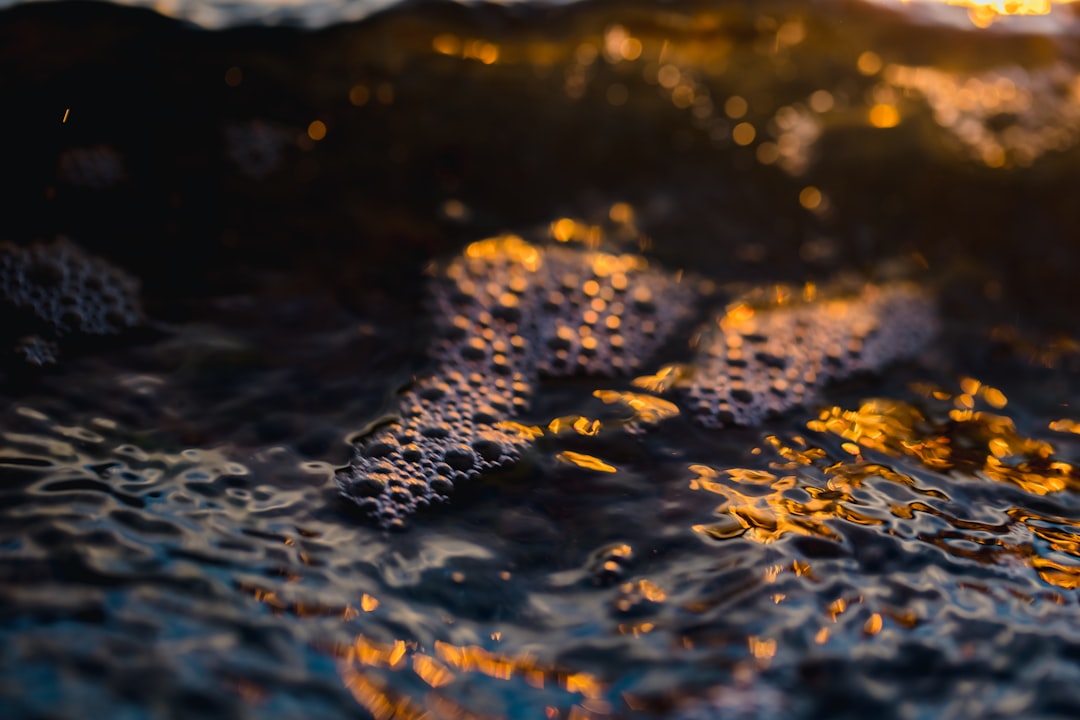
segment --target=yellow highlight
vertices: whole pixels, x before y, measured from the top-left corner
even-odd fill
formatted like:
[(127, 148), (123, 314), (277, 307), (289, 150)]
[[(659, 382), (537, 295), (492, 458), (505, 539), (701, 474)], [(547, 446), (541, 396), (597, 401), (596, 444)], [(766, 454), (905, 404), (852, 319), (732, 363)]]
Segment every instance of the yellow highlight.
[(417, 675), (430, 686), (436, 688), (441, 687), (453, 681), (455, 677), (444, 664), (429, 656), (421, 654), (416, 654), (413, 658), (413, 668)]
[(1070, 4), (1076, 0), (921, 0), (936, 2), (943, 4), (967, 8), (970, 21), (979, 28), (987, 28), (1000, 16), (1050, 15), (1055, 5)]
[(623, 41), (620, 47), (620, 53), (624, 60), (631, 61), (638, 59), (641, 55), (643, 51), (643, 44), (639, 39), (630, 37)]
[(528, 439), (535, 439), (543, 436), (543, 430), (536, 426), (527, 425), (511, 421), (501, 421), (495, 424), (495, 427), (504, 430), (509, 430), (514, 431)]
[(478, 60), (487, 66), (493, 64), (499, 59), (499, 49), (497, 45), (481, 40), (472, 40), (465, 45), (462, 54), (464, 58)]
[(366, 612), (371, 612), (378, 608), (380, 603), (376, 598), (366, 593), (362, 595), (361, 602), (361, 608)]
[(604, 462), (600, 459), (590, 455), (569, 451), (564, 451), (556, 454), (556, 459), (582, 468), (599, 472), (610, 473), (617, 472), (617, 468)]
[(307, 131), (307, 133), (310, 139), (316, 141), (320, 141), (324, 139), (327, 133), (327, 127), (322, 121), (316, 120), (309, 124)]
[[(1048, 443), (1020, 435), (1011, 419), (1001, 415), (975, 410), (973, 396), (964, 392), (953, 400), (966, 409), (954, 408), (948, 412), (949, 424), (932, 425), (913, 407), (904, 403), (885, 400), (869, 400), (856, 411), (846, 411), (835, 407), (820, 414), (819, 419), (807, 424), (810, 430), (832, 432), (854, 443), (896, 456), (912, 456), (930, 468), (941, 471), (957, 469), (980, 474), (987, 479), (1013, 484), (1028, 492), (1039, 495), (1080, 488), (1080, 474), (1070, 463), (1054, 460), (1054, 448)], [(972, 379), (966, 379), (962, 385), (983, 397), (987, 387)], [(1052, 423), (1050, 429), (1072, 427), (1065, 424)]]
[(494, 64), (499, 59), (500, 51), (497, 45), (481, 39), (461, 39), (451, 33), (444, 33), (434, 37), (432, 41), (432, 49), (436, 52), (444, 55), (477, 60), (486, 65)]
[(777, 642), (774, 640), (763, 639), (751, 636), (748, 640), (749, 650), (754, 657), (760, 660), (765, 660), (770, 659), (775, 656), (777, 648)]
[(1049, 425), (1049, 429), (1056, 432), (1065, 432), (1077, 434), (1080, 434), (1080, 423), (1077, 422), (1070, 419), (1059, 419), (1061, 420), (1052, 421)]
[(676, 386), (680, 382), (689, 378), (691, 374), (691, 369), (685, 365), (673, 364), (662, 368), (652, 375), (636, 377), (631, 384), (636, 387), (655, 393), (663, 393)]
[(464, 253), (467, 258), (473, 259), (516, 263), (522, 265), (525, 270), (532, 272), (538, 270), (542, 262), (541, 253), (537, 248), (516, 235), (508, 234), (474, 242), (467, 246)]
[(732, 138), (737, 145), (744, 146), (750, 145), (754, 140), (756, 136), (756, 131), (753, 125), (748, 122), (742, 122), (735, 126), (732, 132)]
[(748, 104), (746, 100), (740, 96), (733, 96), (728, 98), (724, 105), (725, 114), (732, 119), (738, 119), (744, 117), (748, 110)]
[(883, 103), (879, 103), (871, 107), (868, 115), (870, 124), (877, 128), (885, 129), (894, 127), (899, 124), (900, 120), (899, 112), (895, 106)]
[(609, 217), (613, 222), (621, 224), (628, 224), (632, 222), (634, 217), (634, 212), (633, 208), (630, 204), (623, 202), (613, 203), (609, 210)]
[(552, 224), (552, 234), (554, 238), (560, 242), (568, 242), (573, 236), (574, 230), (576, 225), (575, 221), (569, 218), (562, 218)]
[(565, 416), (552, 420), (547, 426), (549, 431), (554, 434), (558, 434), (570, 431), (586, 436), (594, 436), (598, 434), (602, 426), (599, 420), (591, 419), (584, 416)]
[(625, 593), (630, 593), (637, 592), (648, 601), (656, 603), (664, 602), (667, 598), (666, 592), (660, 587), (648, 579), (642, 579), (636, 583), (626, 583), (619, 588)]
[(455, 35), (449, 34), (441, 34), (432, 39), (432, 46), (435, 51), (447, 55), (458, 55), (461, 51), (461, 42)]
[(821, 192), (817, 187), (811, 186), (804, 187), (799, 195), (799, 201), (801, 206), (806, 209), (811, 211), (816, 209), (821, 205), (823, 197)]
[(982, 397), (988, 404), (996, 409), (1001, 409), (1005, 407), (1008, 401), (1006, 396), (1000, 390), (990, 387), (985, 387)]
[(597, 390), (592, 394), (606, 404), (622, 403), (634, 411), (634, 415), (631, 421), (636, 421), (652, 424), (679, 414), (678, 405), (654, 396), (628, 392), (609, 390)]
[(876, 53), (872, 51), (865, 51), (858, 57), (856, 65), (859, 72), (866, 76), (870, 76), (880, 72), (883, 66), (882, 58)]

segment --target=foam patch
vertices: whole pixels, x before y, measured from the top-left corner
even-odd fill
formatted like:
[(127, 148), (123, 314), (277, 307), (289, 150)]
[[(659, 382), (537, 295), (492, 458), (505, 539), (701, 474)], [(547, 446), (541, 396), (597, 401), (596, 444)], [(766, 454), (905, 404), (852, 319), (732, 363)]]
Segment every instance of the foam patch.
[(696, 420), (706, 427), (758, 424), (767, 418), (811, 401), (827, 382), (848, 377), (854, 373), (879, 369), (888, 363), (917, 353), (936, 331), (935, 312), (930, 299), (916, 286), (904, 284), (865, 287), (856, 294), (823, 298), (793, 298), (789, 295), (781, 302), (756, 306), (753, 297), (732, 305), (700, 334), (698, 353), (682, 386), (687, 403)]
[(536, 246), (512, 235), (472, 243), (461, 256), (432, 271), (431, 305), (437, 328), (430, 352), (438, 370), (402, 393), (399, 420), (367, 437), (357, 449), (353, 462), (336, 475), (342, 492), (388, 527), (400, 526), (418, 507), (447, 498), (454, 485), (516, 460), (535, 432), (511, 421), (526, 409), (540, 377), (579, 374), (609, 375), (637, 371), (692, 313), (697, 294), (673, 274), (651, 268), (640, 255), (607, 253), (574, 245)]
[[(384, 527), (400, 527), (417, 508), (447, 499), (456, 485), (515, 461), (540, 430), (513, 421), (526, 410), (539, 380), (544, 376), (625, 374), (639, 370), (692, 314), (701, 299), (697, 285), (678, 274), (655, 269), (640, 255), (602, 252), (575, 244), (534, 245), (512, 235), (472, 243), (461, 256), (431, 270), (430, 301), (436, 329), (430, 352), (437, 370), (402, 392), (398, 420), (373, 432), (359, 443), (352, 463), (336, 473), (342, 493), (372, 514)], [(916, 286), (900, 284), (864, 288), (854, 294), (819, 299), (787, 296), (767, 302), (752, 295), (735, 304), (697, 335), (700, 349), (694, 363), (680, 372), (678, 385), (695, 419), (705, 426), (751, 425), (811, 399), (823, 384), (861, 370), (871, 370), (918, 350), (934, 332), (934, 313), (930, 302)]]
[(139, 284), (133, 277), (100, 258), (89, 255), (69, 241), (61, 239), (51, 243), (37, 243), (24, 247), (6, 243), (0, 244), (0, 298), (6, 306), (10, 330), (16, 327), (46, 336), (30, 335), (19, 342), (16, 349), (29, 363), (42, 364), (55, 361), (57, 351), (55, 340), (74, 335), (115, 335), (144, 321), (139, 299)]

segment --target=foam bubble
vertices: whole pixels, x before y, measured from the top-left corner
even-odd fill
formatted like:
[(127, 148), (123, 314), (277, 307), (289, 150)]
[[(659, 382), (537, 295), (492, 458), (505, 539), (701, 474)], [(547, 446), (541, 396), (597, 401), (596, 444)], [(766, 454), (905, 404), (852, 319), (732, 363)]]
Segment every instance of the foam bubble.
[(72, 335), (105, 335), (116, 334), (142, 323), (143, 316), (139, 301), (139, 285), (136, 279), (100, 258), (89, 255), (68, 240), (60, 239), (51, 243), (36, 243), (23, 248), (6, 242), (0, 245), (0, 295), (15, 326), (44, 333), (48, 339), (32, 335), (18, 342), (17, 349), (30, 363), (41, 364), (55, 361), (57, 350), (54, 340)]
[(672, 274), (652, 269), (641, 255), (606, 253), (577, 246), (536, 246), (512, 235), (473, 243), (461, 255), (431, 272), (431, 305), (437, 328), (430, 352), (438, 370), (402, 393), (398, 421), (373, 433), (359, 445), (352, 463), (336, 475), (343, 493), (389, 527), (402, 526), (406, 517), (422, 506), (446, 498), (456, 484), (515, 461), (534, 435), (530, 428), (511, 421), (527, 408), (539, 377), (578, 374), (608, 375), (638, 369), (691, 313), (696, 293)]
[(842, 379), (860, 371), (876, 370), (893, 361), (916, 353), (933, 335), (936, 326), (934, 309), (927, 295), (912, 284), (868, 286), (857, 293), (811, 301), (798, 300), (761, 307), (746, 301), (736, 302), (702, 334), (697, 355), (683, 386), (685, 398), (697, 421), (708, 427), (757, 424), (769, 417), (812, 400), (818, 390), (829, 381)]
[[(361, 440), (350, 465), (336, 473), (342, 493), (375, 516), (386, 527), (401, 527), (416, 509), (447, 497), (457, 484), (513, 462), (540, 431), (512, 421), (526, 410), (540, 377), (578, 374), (611, 375), (638, 370), (688, 317), (701, 298), (693, 282), (683, 282), (681, 275), (655, 269), (640, 255), (603, 252), (571, 244), (534, 245), (512, 235), (472, 243), (461, 255), (431, 271), (431, 306), (436, 328), (430, 351), (437, 370), (402, 392), (398, 420)], [(848, 296), (765, 303), (751, 295), (734, 304), (702, 333), (699, 353), (679, 384), (697, 421), (709, 427), (756, 424), (767, 417), (808, 401), (825, 382), (875, 368), (918, 350), (935, 330), (931, 302), (914, 285), (867, 286)]]

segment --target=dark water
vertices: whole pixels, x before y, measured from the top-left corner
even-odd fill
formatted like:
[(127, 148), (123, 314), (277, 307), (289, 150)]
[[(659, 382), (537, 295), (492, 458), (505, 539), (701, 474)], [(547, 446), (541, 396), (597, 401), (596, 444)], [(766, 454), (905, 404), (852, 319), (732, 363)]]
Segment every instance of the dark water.
[[(28, 369), (12, 354), (0, 376), (0, 687), (5, 717), (858, 718), (1075, 717), (1080, 709), (1080, 539), (1077, 306), (1080, 81), (1071, 44), (1054, 36), (923, 27), (863, 4), (702, 3), (487, 7), (421, 3), (317, 32), (259, 27), (208, 33), (138, 10), (99, 5), (18, 6), (0, 14), (0, 85), (20, 151), (11, 157), (3, 240), (26, 243), (62, 234), (140, 277), (150, 326), (117, 339), (70, 344), (54, 368)], [(819, 404), (753, 429), (703, 430), (680, 414), (643, 435), (548, 433), (517, 467), (456, 490), (451, 503), (422, 513), (407, 532), (384, 534), (338, 496), (332, 470), (348, 461), (350, 439), (395, 406), (395, 392), (426, 367), (422, 267), (479, 237), (506, 229), (542, 234), (563, 216), (580, 225), (631, 217), (656, 263), (713, 277), (719, 285), (909, 276), (938, 295), (942, 333), (916, 360), (830, 388)], [(629, 378), (552, 381), (534, 401), (527, 422), (599, 413), (594, 389), (630, 390)], [(600, 459), (613, 473), (564, 462), (567, 450)], [(676, 340), (655, 364), (688, 357), (686, 337)]]

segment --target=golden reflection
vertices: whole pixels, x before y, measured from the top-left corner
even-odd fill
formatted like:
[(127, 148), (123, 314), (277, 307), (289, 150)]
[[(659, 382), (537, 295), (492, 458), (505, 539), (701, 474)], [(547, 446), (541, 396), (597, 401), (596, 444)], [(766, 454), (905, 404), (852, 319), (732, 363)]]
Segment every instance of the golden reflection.
[[(840, 542), (841, 537), (827, 524), (831, 520), (841, 518), (860, 525), (878, 525), (884, 522), (854, 508), (860, 504), (854, 497), (840, 489), (814, 487), (794, 475), (778, 476), (768, 472), (736, 469), (723, 471), (734, 483), (729, 484), (709, 479), (717, 476), (715, 471), (708, 469), (690, 482), (691, 489), (703, 490), (720, 496), (725, 500), (716, 510), (726, 518), (718, 524), (694, 526), (694, 530), (715, 539), (725, 539), (739, 535), (763, 544), (774, 542), (789, 534), (816, 536)], [(704, 466), (692, 466), (700, 470)]]
[(594, 436), (598, 434), (601, 428), (601, 424), (599, 420), (592, 420), (583, 416), (566, 416), (557, 418), (549, 422), (548, 426), (548, 431), (556, 435), (568, 432), (574, 432), (581, 435), (588, 436)]
[(616, 603), (619, 609), (625, 611), (634, 605), (642, 601), (647, 601), (653, 603), (663, 603), (667, 598), (667, 594), (662, 588), (652, 581), (647, 579), (642, 579), (636, 582), (628, 582), (620, 586), (620, 592), (625, 596)]
[[(477, 646), (459, 646), (437, 640), (429, 653), (414, 644), (398, 640), (391, 643), (380, 643), (357, 635), (352, 644), (334, 649), (343, 682), (359, 703), (378, 719), (452, 717), (461, 719), (480, 718), (437, 691), (456, 682), (462, 673), (478, 673), (500, 681), (519, 680), (534, 688), (557, 687), (582, 699), (576, 707), (590, 711), (582, 718), (610, 714), (611, 707), (602, 698), (606, 688), (596, 677), (588, 673), (568, 671), (553, 665), (542, 663), (529, 654), (511, 656), (493, 652)], [(392, 689), (387, 681), (376, 672), (411, 672), (432, 690), (421, 697)], [(638, 627), (638, 633), (651, 631), (643, 622)], [(558, 708), (550, 708), (558, 716)]]
[(533, 439), (543, 436), (543, 431), (541, 428), (512, 421), (501, 421), (495, 424), (495, 428), (515, 432), (525, 438)]
[(656, 374), (637, 377), (632, 381), (632, 385), (656, 393), (666, 393), (681, 382), (688, 380), (692, 377), (693, 370), (690, 366), (683, 364), (673, 364), (662, 367)]
[(427, 655), (418, 654), (413, 657), (413, 661), (412, 665), (414, 672), (429, 685), (436, 688), (447, 684), (451, 682), (455, 679), (455, 675), (441, 662)]
[(326, 137), (327, 131), (326, 125), (322, 121), (316, 120), (310, 123), (307, 129), (307, 134), (310, 139), (314, 141), (321, 141)]
[(661, 398), (645, 394), (611, 390), (597, 390), (592, 394), (606, 404), (620, 404), (631, 410), (634, 414), (628, 419), (622, 422), (626, 424), (638, 424), (653, 425), (661, 421), (679, 415), (679, 409), (677, 405)]
[[(957, 558), (985, 564), (1022, 563), (1033, 569), (1043, 582), (1064, 589), (1080, 588), (1080, 522), (1016, 507), (1004, 511), (1009, 520), (997, 524), (956, 517), (930, 503), (949, 500), (946, 494), (890, 467), (869, 461), (861, 450), (873, 450), (887, 455), (911, 457), (939, 472), (959, 471), (964, 477), (1009, 483), (1037, 496), (1080, 488), (1080, 475), (1071, 464), (1057, 459), (1052, 444), (1020, 435), (1012, 419), (985, 409), (1003, 410), (1009, 402), (1004, 392), (970, 377), (962, 379), (958, 394), (925, 384), (913, 388), (937, 406), (929, 416), (905, 402), (871, 399), (855, 410), (827, 409), (807, 425), (813, 431), (838, 435), (853, 452), (850, 459), (833, 460), (823, 449), (809, 445), (805, 438), (766, 436), (766, 442), (781, 457), (766, 470), (757, 468), (717, 469), (702, 465), (691, 465), (690, 489), (718, 495), (724, 500), (716, 509), (719, 519), (692, 529), (717, 541), (740, 537), (767, 544), (791, 534), (811, 535), (839, 542), (840, 537), (830, 522), (839, 519), (858, 524), (882, 525), (889, 521), (867, 511), (855, 495), (869, 479), (903, 485), (926, 500), (889, 503), (891, 522), (913, 520), (918, 513), (939, 517), (948, 529), (916, 534), (917, 539)], [(867, 620), (863, 630), (870, 636), (880, 631), (885, 617), (904, 627), (913, 627), (919, 620), (914, 614), (885, 610)], [(847, 609), (851, 601), (839, 597), (827, 611), (834, 620)], [(1060, 420), (1050, 428), (1073, 433), (1078, 424)], [(779, 570), (774, 566), (765, 569), (764, 583), (773, 582)], [(805, 474), (809, 466), (825, 480)], [(1015, 539), (1019, 531), (1031, 540)]]
[(449, 56), (455, 56), (465, 59), (477, 60), (486, 65), (492, 65), (498, 61), (500, 52), (499, 46), (481, 39), (462, 39), (452, 34), (446, 33), (435, 36), (432, 40), (432, 49), (441, 54)]
[(751, 636), (748, 640), (748, 644), (750, 652), (758, 661), (764, 664), (771, 660), (775, 656), (777, 649), (777, 640), (760, 638)]
[(424, 720), (430, 716), (423, 707), (416, 704), (406, 695), (392, 690), (383, 682), (371, 677), (351, 666), (342, 665), (340, 670), (344, 684), (359, 704), (363, 707), (377, 720)]
[(894, 127), (900, 123), (900, 117), (898, 109), (893, 105), (885, 103), (879, 103), (871, 107), (868, 114), (869, 121), (871, 125), (877, 128), (885, 129)]
[(823, 195), (817, 187), (813, 186), (807, 186), (800, 191), (799, 198), (800, 205), (804, 208), (811, 211), (816, 210), (821, 206), (823, 199)]
[(1034, 69), (1008, 66), (975, 74), (967, 74), (925, 66), (888, 65), (883, 72), (885, 88), (892, 88), (909, 97), (923, 97), (929, 106), (935, 120), (970, 157), (992, 168), (1030, 165), (1043, 154), (1072, 147), (1080, 134), (1080, 77), (1065, 63), (1059, 62)]
[(859, 55), (856, 66), (860, 74), (868, 76), (874, 75), (881, 71), (883, 64), (881, 57), (877, 53), (868, 50)]
[(469, 259), (490, 260), (522, 265), (527, 272), (534, 272), (538, 270), (542, 261), (542, 256), (539, 250), (533, 245), (527, 242), (517, 235), (507, 234), (473, 242), (467, 246), (464, 252), (465, 257)]
[[(607, 240), (613, 239), (606, 235), (603, 226), (568, 217), (563, 217), (551, 222), (549, 229), (550, 236), (559, 243), (579, 243), (591, 249), (597, 249)], [(640, 269), (647, 266), (647, 262), (641, 256), (628, 254), (623, 255), (615, 254), (598, 253), (596, 261), (601, 269), (607, 268), (606, 272), (597, 271), (600, 276), (612, 275), (617, 272), (625, 272), (632, 269)], [(610, 219), (617, 225), (634, 232), (632, 223), (633, 211), (627, 203), (615, 203), (609, 211)]]
[(989, 479), (1013, 484), (1028, 492), (1041, 495), (1080, 487), (1080, 473), (1069, 463), (1054, 459), (1054, 447), (1045, 441), (1021, 436), (1010, 417), (975, 409), (977, 399), (995, 407), (1008, 403), (1004, 393), (971, 380), (964, 385), (976, 394), (965, 392), (953, 397), (954, 408), (948, 412), (949, 422), (929, 423), (914, 406), (897, 401), (871, 399), (854, 412), (835, 407), (822, 411), (817, 420), (807, 423), (811, 430), (833, 433), (867, 448), (898, 456), (907, 455), (938, 471), (960, 470), (969, 475), (979, 475)]
[(741, 122), (735, 126), (732, 132), (732, 139), (737, 145), (744, 146), (750, 145), (754, 140), (757, 134), (754, 125), (748, 122)]
[(1076, 0), (901, 0), (905, 2), (930, 2), (959, 7), (967, 9), (968, 17), (975, 27), (984, 28), (990, 27), (994, 21), (1003, 16), (1043, 16), (1051, 14), (1055, 5), (1070, 4)]
[[(323, 617), (339, 617), (345, 620), (352, 620), (367, 612), (371, 612), (379, 607), (379, 601), (374, 597), (365, 593), (361, 597), (359, 607), (349, 604), (339, 605), (325, 604), (317, 601), (311, 602), (286, 599), (277, 591), (267, 589), (246, 581), (240, 583), (240, 590), (252, 596), (257, 601), (266, 605), (276, 614), (286, 613), (300, 618)], [(288, 582), (300, 578), (285, 571), (281, 571)]]
[(1062, 419), (1050, 422), (1049, 424), (1049, 429), (1058, 432), (1065, 432), (1069, 433), (1080, 434), (1080, 423), (1070, 419)]
[(556, 454), (556, 459), (589, 470), (606, 473), (612, 473), (617, 472), (617, 468), (608, 464), (602, 460), (593, 456), (581, 453), (570, 451), (564, 451)]

